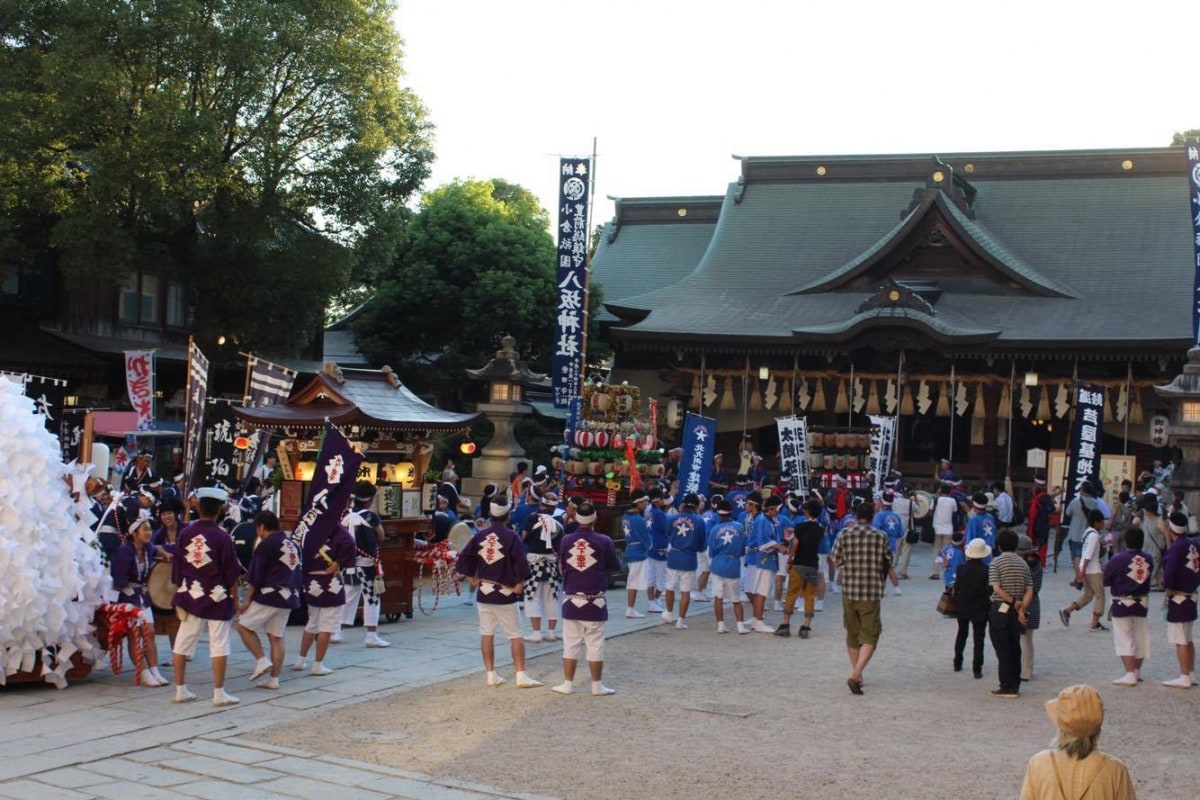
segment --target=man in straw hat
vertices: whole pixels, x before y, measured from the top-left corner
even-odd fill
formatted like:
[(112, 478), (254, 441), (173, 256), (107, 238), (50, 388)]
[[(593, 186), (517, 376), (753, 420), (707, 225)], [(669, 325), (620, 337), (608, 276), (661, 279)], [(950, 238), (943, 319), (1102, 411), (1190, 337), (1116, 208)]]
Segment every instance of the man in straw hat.
[(188, 690), (186, 683), (186, 667), (188, 658), (194, 655), (202, 629), (207, 631), (214, 683), (213, 706), (226, 706), (238, 703), (238, 699), (224, 692), (225, 677), (237, 584), (241, 570), (232, 539), (217, 522), (228, 497), (223, 489), (204, 487), (196, 490), (199, 519), (180, 531), (175, 556), (172, 560), (172, 582), (179, 587), (172, 601), (182, 618), (173, 649), (173, 667), (176, 693), (173, 701), (179, 703), (195, 700), (197, 696)]
[(589, 502), (583, 501), (576, 506), (575, 519), (579, 527), (563, 538), (559, 551), (559, 564), (563, 575), (565, 600), (562, 607), (564, 652), (563, 659), (564, 681), (552, 688), (558, 694), (570, 694), (574, 692), (573, 682), (580, 652), (585, 650), (591, 679), (591, 691), (594, 696), (612, 695), (616, 691), (602, 683), (606, 621), (609, 617), (605, 593), (608, 587), (608, 574), (621, 569), (612, 538), (593, 530), (597, 515), (595, 507)]
[(1136, 790), (1124, 763), (1099, 751), (1097, 745), (1104, 718), (1103, 703), (1095, 688), (1081, 684), (1066, 688), (1045, 704), (1046, 713), (1058, 730), (1050, 748), (1038, 753), (1028, 762), (1020, 796), (1021, 800), (1136, 800)]
[(543, 685), (525, 673), (525, 649), (516, 607), (530, 573), (527, 557), (519, 535), (507, 526), (511, 508), (500, 496), (492, 499), (489, 509), (490, 524), (477, 532), (459, 554), (456, 564), (457, 573), (466, 577), (477, 594), (476, 605), (480, 628), (482, 657), (487, 674), (486, 681), (488, 687), (497, 687), (506, 682), (495, 670), (494, 651), (495, 630), (498, 626), (508, 639), (516, 672), (517, 688), (530, 688)]

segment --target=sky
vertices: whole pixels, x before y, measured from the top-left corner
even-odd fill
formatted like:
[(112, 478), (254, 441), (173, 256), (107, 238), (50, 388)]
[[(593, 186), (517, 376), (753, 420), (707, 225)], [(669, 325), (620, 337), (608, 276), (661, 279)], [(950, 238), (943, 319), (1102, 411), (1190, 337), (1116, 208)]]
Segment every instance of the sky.
[(405, 84), (421, 98), (435, 127), (436, 162), (426, 190), (459, 178), (501, 178), (530, 189), (552, 213), (557, 204), (559, 156), (590, 155), (596, 140), (594, 223), (613, 218), (612, 197), (721, 195), (741, 170), (733, 155), (820, 155), (981, 152), (1169, 146), (1173, 133), (1199, 127), (1200, 3), (1156, 0), (1103, 4), (1065, 0), (986, 2), (859, 2), (659, 0), (398, 0), (396, 27), (405, 41)]

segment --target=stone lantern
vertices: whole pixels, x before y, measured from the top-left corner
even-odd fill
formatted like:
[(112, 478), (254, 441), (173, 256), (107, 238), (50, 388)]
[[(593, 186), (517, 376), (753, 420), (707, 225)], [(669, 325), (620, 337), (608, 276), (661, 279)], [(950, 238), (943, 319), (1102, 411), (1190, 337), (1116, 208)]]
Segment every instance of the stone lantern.
[(523, 402), (523, 388), (530, 386), (547, 386), (546, 375), (531, 371), (526, 363), (518, 358), (515, 338), (505, 335), (494, 358), (479, 370), (465, 369), (468, 379), (488, 382), (488, 402), (478, 404), (477, 409), (494, 425), (493, 437), (472, 462), (472, 477), (463, 479), (463, 490), (467, 495), (479, 497), (485, 484), (493, 483), (501, 490), (508, 488), (509, 475), (515, 471), (517, 463), (525, 458), (525, 453), (513, 436), (515, 420), (532, 412), (532, 407)]
[(1172, 475), (1171, 489), (1182, 489), (1185, 493), (1185, 502), (1191, 509), (1200, 508), (1200, 347), (1194, 347), (1188, 351), (1187, 360), (1181, 373), (1168, 385), (1155, 387), (1155, 393), (1171, 404), (1170, 421), (1168, 427), (1168, 444), (1181, 450), (1182, 456)]

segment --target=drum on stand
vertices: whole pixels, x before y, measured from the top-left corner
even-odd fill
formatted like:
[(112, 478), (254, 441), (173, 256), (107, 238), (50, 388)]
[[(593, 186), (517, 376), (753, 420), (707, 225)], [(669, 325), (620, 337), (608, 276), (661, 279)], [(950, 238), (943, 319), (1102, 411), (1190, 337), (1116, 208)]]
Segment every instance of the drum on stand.
[(461, 552), (470, 541), (474, 534), (470, 525), (464, 521), (458, 521), (451, 529), (448, 535), (448, 539), (451, 549), (457, 552)]
[(147, 590), (154, 613), (155, 635), (167, 635), (173, 640), (179, 626), (179, 621), (173, 609), (173, 597), (179, 587), (171, 581), (171, 562), (159, 561), (152, 567), (147, 580)]
[(935, 500), (934, 496), (927, 492), (918, 490), (913, 493), (912, 500), (912, 517), (914, 520), (923, 519), (929, 515), (932, 511)]

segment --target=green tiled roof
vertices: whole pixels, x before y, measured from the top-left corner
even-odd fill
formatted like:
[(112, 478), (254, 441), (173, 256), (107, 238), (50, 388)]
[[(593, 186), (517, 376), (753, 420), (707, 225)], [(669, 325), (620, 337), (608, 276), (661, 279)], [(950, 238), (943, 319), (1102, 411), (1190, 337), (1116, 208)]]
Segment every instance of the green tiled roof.
[[(617, 217), (604, 226), (592, 264), (591, 281), (601, 284), (605, 305), (619, 305), (623, 298), (642, 294), (648, 290), (673, 284), (695, 269), (711, 239), (722, 200), (721, 196), (633, 199), (617, 199)], [(614, 322), (617, 318), (605, 310), (600, 317), (600, 322)]]
[[(1117, 346), (1186, 346), (1191, 342), (1192, 244), (1186, 162), (1181, 149), (968, 154), (941, 157), (976, 189), (973, 217), (930, 182), (935, 156), (743, 158), (743, 178), (730, 186), (704, 254), (686, 268), (689, 256), (653, 225), (625, 242), (628, 247), (596, 253), (595, 274), (628, 275), (666, 261), (679, 277), (672, 282), (642, 281), (643, 291), (622, 297), (606, 292), (606, 305), (629, 324), (613, 330), (623, 340), (719, 341), (793, 345), (875, 324), (892, 324), (885, 314), (855, 319), (859, 307), (874, 289), (852, 280), (870, 266), (891, 263), (917, 218), (936, 212), (993, 280), (966, 281), (946, 275), (927, 332), (967, 342), (990, 338), (995, 348), (1064, 346), (1101, 351)], [(913, 208), (914, 193), (923, 193), (926, 201)]]

